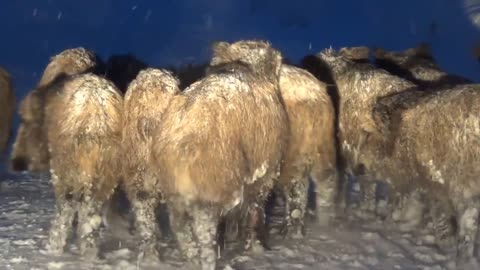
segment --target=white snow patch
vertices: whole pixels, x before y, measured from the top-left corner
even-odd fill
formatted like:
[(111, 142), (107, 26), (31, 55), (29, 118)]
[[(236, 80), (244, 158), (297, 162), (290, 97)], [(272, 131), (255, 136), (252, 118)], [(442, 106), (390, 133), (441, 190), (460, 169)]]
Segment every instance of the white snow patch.
[(49, 262), (47, 266), (49, 270), (60, 269), (62, 269), (65, 264), (66, 263), (60, 262)]

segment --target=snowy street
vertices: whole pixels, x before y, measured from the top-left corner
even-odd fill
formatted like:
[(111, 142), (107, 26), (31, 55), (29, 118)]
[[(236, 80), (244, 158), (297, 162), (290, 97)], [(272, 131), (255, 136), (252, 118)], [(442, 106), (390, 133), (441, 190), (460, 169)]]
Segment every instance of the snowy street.
[[(447, 257), (436, 251), (432, 244), (434, 238), (427, 230), (416, 235), (386, 229), (381, 221), (367, 223), (356, 220), (342, 222), (332, 232), (309, 226), (306, 239), (283, 239), (277, 234), (272, 232), (271, 243), (272, 250), (246, 254), (240, 254), (235, 244), (228, 245), (225, 257), (220, 260), (218, 269), (382, 269), (448, 269)], [(149, 265), (141, 264), (137, 267), (134, 238), (125, 232), (117, 231), (112, 235), (107, 229), (102, 236), (102, 252), (105, 258), (100, 262), (82, 261), (76, 254), (74, 242), (70, 241), (64, 256), (56, 257), (44, 254), (44, 242), (48, 234), (49, 223), (54, 211), (54, 202), (53, 193), (46, 176), (41, 177), (25, 174), (12, 176), (3, 175), (0, 190), (0, 261), (1, 269), (150, 269), (177, 269), (182, 266), (182, 261), (170, 240), (163, 252), (162, 265)]]

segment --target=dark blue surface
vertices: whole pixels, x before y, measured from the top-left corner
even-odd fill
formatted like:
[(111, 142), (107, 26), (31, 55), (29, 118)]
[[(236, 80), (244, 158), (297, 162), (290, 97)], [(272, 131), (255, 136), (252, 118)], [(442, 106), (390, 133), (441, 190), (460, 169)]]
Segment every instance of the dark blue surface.
[[(461, 74), (475, 80), (480, 74), (480, 65), (473, 59), (471, 51), (474, 43), (480, 41), (480, 32), (470, 21), (461, 0), (438, 0), (434, 1), (418, 0), (387, 1), (377, 0), (324, 1), (306, 0), (289, 1), (275, 0), (250, 0), (244, 1), (222, 0), (174, 0), (152, 1), (100, 0), (69, 1), (51, 0), (2, 1), (0, 12), (2, 35), (0, 46), (0, 64), (10, 70), (14, 77), (19, 97), (23, 96), (36, 82), (49, 57), (68, 47), (85, 46), (94, 49), (103, 57), (116, 53), (132, 52), (150, 64), (159, 65), (190, 63), (198, 63), (206, 60), (209, 54), (209, 43), (221, 39), (232, 40), (244, 38), (267, 38), (288, 57), (295, 61), (309, 52), (316, 52), (327, 46), (371, 45), (397, 50), (412, 46), (421, 41), (431, 42), (435, 56), (443, 68), (448, 71)], [(475, 3), (480, 1), (470, 0)]]
[[(160, 66), (205, 62), (208, 58), (210, 43), (217, 40), (233, 40), (247, 38), (257, 38), (268, 39), (290, 59), (296, 61), (307, 54), (316, 52), (328, 46), (336, 47), (358, 45), (378, 46), (393, 50), (401, 50), (423, 41), (431, 42), (434, 55), (442, 67), (449, 72), (459, 74), (476, 81), (480, 74), (480, 64), (473, 58), (472, 49), (475, 43), (480, 41), (480, 31), (472, 22), (465, 7), (465, 2), (477, 4), (480, 0), (404, 0), (400, 1), (368, 0), (298, 0), (294, 1), (274, 0), (173, 0), (152, 1), (96, 0), (68, 1), (62, 0), (11, 0), (0, 3), (0, 65), (6, 67), (13, 75), (17, 96), (20, 100), (36, 83), (50, 56), (70, 47), (83, 46), (93, 49), (104, 58), (115, 53), (133, 53), (149, 64)], [(480, 11), (478, 4), (472, 11)]]

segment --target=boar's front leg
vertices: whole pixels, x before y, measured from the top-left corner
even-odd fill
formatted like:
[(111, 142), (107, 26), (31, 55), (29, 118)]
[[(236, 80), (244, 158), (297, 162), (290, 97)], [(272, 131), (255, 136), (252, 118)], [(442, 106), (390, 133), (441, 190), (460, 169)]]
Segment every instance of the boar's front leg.
[(480, 199), (475, 199), (477, 200), (470, 201), (463, 206), (457, 208), (458, 235), (457, 242), (457, 259), (456, 261), (458, 269), (462, 269), (467, 266), (472, 264), (476, 265), (478, 264), (474, 256), (474, 247), (477, 235), (478, 227), (479, 223), (480, 203)]

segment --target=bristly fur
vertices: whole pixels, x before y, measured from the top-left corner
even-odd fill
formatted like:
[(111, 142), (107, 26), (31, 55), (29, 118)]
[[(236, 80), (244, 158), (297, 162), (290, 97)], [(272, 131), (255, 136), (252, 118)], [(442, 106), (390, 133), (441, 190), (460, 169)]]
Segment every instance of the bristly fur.
[[(281, 66), (279, 85), (281, 94), (289, 120), (290, 128), (290, 136), (276, 189), (286, 200), (285, 218), (282, 233), (296, 236), (300, 236), (305, 233), (304, 218), (307, 206), (309, 179), (310, 175), (314, 181), (316, 187), (317, 217), (322, 224), (329, 224), (331, 218), (335, 213), (335, 201), (338, 191), (336, 169), (335, 114), (333, 105), (327, 92), (327, 86), (318, 80), (306, 70), (285, 64)], [(245, 213), (241, 213), (237, 216), (228, 217), (227, 225), (237, 222), (237, 226), (243, 226), (241, 220)], [(223, 68), (216, 66), (212, 66), (210, 70)]]
[[(371, 68), (360, 67), (348, 62), (340, 57), (333, 57), (329, 54), (323, 59), (331, 66), (340, 95), (340, 125), (343, 154), (349, 157), (351, 166), (363, 165), (367, 171), (373, 173), (380, 179), (387, 179), (396, 189), (421, 189), (427, 191), (426, 196), (432, 200), (442, 202), (446, 206), (443, 211), (449, 213), (454, 208), (458, 223), (457, 262), (462, 264), (466, 263), (473, 258), (475, 241), (477, 233), (480, 191), (479, 178), (480, 172), (478, 151), (480, 144), (479, 136), (480, 132), (480, 89), (478, 85), (463, 85), (448, 89), (428, 93), (419, 91), (414, 87), (409, 87), (410, 83), (402, 79)], [(378, 115), (388, 111), (389, 116)], [(378, 120), (372, 122), (371, 117)]]
[[(232, 61), (241, 62), (244, 66), (233, 63), (237, 68), (209, 75), (173, 98), (162, 117), (160, 126), (154, 133), (152, 166), (156, 168), (159, 184), (164, 192), (171, 213), (172, 225), (181, 248), (188, 259), (202, 264), (203, 269), (215, 269), (216, 252), (214, 246), (217, 226), (220, 218), (243, 203), (255, 210), (262, 209), (266, 195), (271, 189), (279, 168), (288, 134), (288, 122), (278, 90), (278, 76), (281, 64), (281, 54), (266, 43), (258, 41), (240, 41), (232, 44), (222, 43), (215, 47), (215, 53), (212, 61), (216, 64), (227, 64)], [(201, 248), (190, 248), (197, 245)]]
[(472, 81), (463, 77), (449, 74), (441, 70), (441, 69), (435, 61), (431, 53), (430, 48), (427, 44), (421, 43), (416, 47), (397, 52), (393, 51), (388, 51), (378, 48), (374, 50), (375, 64), (380, 68), (384, 69), (393, 74), (409, 80), (422, 87), (429, 90), (438, 90), (439, 86), (445, 88), (461, 84), (467, 84), (472, 83)]
[(94, 53), (84, 48), (68, 49), (51, 58), (50, 62), (47, 66), (40, 81), (35, 89), (29, 92), (25, 98), (20, 102), (19, 111), (21, 120), (15, 140), (10, 158), (10, 169), (16, 171), (28, 170), (31, 171), (49, 171), (48, 151), (45, 136), (42, 132), (44, 119), (45, 97), (52, 86), (69, 76), (98, 70), (97, 69), (101, 63)]
[(81, 254), (97, 256), (97, 239), (101, 213), (102, 208), (112, 194), (114, 189), (118, 184), (120, 173), (120, 166), (119, 159), (121, 155), (120, 149), (123, 107), (123, 99), (113, 83), (90, 73), (74, 76), (49, 89), (45, 112), (45, 126), (50, 156), (50, 169), (56, 200), (56, 214), (50, 230), (49, 247), (51, 251), (58, 254), (63, 252), (68, 231), (72, 228), (73, 215), (78, 212), (78, 235)]
[(304, 234), (303, 221), (307, 205), (309, 181), (307, 177), (311, 176), (316, 186), (316, 201), (317, 219), (322, 224), (329, 224), (335, 213), (335, 203), (338, 192), (338, 182), (336, 168), (335, 113), (332, 102), (327, 93), (327, 88), (325, 84), (319, 81), (310, 73), (302, 69), (287, 65), (283, 65), (280, 74), (280, 90), (285, 106), (289, 120), (290, 128), (290, 137), (279, 179), (279, 185), (286, 197), (287, 215), (287, 227), (291, 221), (294, 226), (297, 234), (300, 228)]
[(0, 66), (0, 159), (7, 147), (8, 141), (12, 133), (13, 119), (15, 110), (16, 102), (16, 98), (14, 93), (12, 80), (10, 74), (4, 69)]
[(361, 63), (366, 63), (370, 62), (370, 50), (368, 47), (364, 46), (358, 46), (356, 47), (344, 47), (339, 50), (339, 54), (353, 61)]
[(136, 216), (136, 228), (142, 241), (140, 249), (148, 257), (157, 256), (155, 245), (156, 233), (158, 229), (156, 225), (155, 210), (161, 201), (162, 187), (161, 183), (155, 176), (150, 160), (153, 138), (153, 132), (162, 125), (161, 117), (174, 95), (179, 93), (179, 81), (170, 71), (148, 68), (141, 71), (130, 84), (125, 95), (123, 132), (122, 136), (123, 168), (123, 184)]

